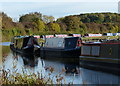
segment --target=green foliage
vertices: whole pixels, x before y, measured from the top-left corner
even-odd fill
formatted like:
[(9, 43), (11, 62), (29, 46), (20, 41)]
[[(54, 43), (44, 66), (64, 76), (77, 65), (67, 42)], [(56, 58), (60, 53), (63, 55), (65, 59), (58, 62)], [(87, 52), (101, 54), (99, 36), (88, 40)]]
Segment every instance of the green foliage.
[(104, 22), (111, 22), (112, 20), (111, 21), (112, 17), (110, 16), (106, 16)]
[(26, 22), (33, 22), (36, 18), (41, 19), (42, 19), (42, 14), (37, 12), (33, 12), (35, 13), (31, 13), (23, 15), (20, 17), (19, 22), (23, 22), (21, 23)]
[(58, 23), (49, 23), (49, 27), (51, 31), (60, 32), (60, 27)]
[(81, 34), (90, 33), (109, 33), (107, 32), (115, 33), (120, 32), (120, 14), (114, 13), (91, 13), (76, 15), (71, 16), (67, 16), (60, 18), (59, 18), (55, 21), (54, 17), (52, 16), (43, 15), (40, 13), (36, 12), (27, 14), (20, 16), (19, 21), (20, 22), (14, 22), (13, 23), (12, 18), (8, 17), (4, 12), (0, 13), (0, 17), (2, 15), (2, 19), (0, 18), (0, 23), (2, 23), (2, 32), (3, 40), (10, 40), (10, 37), (18, 35), (23, 35), (42, 34), (52, 34), (59, 33), (57, 34), (66, 33), (77, 33)]
[(117, 25), (113, 26), (112, 25), (110, 32), (115, 33), (119, 32), (117, 31), (119, 30)]
[(45, 26), (44, 22), (39, 19), (36, 21), (37, 27), (35, 27), (39, 30), (37, 31), (44, 31), (45, 27)]
[(14, 23), (13, 24), (12, 18), (8, 17), (5, 13), (1, 12), (3, 13), (0, 13), (1, 16), (2, 14), (2, 29), (8, 29), (12, 28)]
[(55, 21), (60, 25), (61, 32), (62, 31), (66, 32), (65, 31), (67, 30), (67, 26), (64, 21), (64, 18), (60, 18)]
[(74, 30), (79, 28), (81, 21), (80, 23), (80, 18), (76, 16), (68, 16), (64, 18), (64, 21), (67, 26), (67, 31)]
[(27, 29), (25, 30), (26, 34), (27, 35), (32, 35), (33, 33), (31, 29)]

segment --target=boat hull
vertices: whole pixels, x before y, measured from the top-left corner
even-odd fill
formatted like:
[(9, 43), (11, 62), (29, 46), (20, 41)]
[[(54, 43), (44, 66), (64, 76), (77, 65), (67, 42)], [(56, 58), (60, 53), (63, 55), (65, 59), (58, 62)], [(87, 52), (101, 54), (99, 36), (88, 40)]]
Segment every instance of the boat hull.
[(86, 68), (99, 71), (107, 72), (112, 73), (118, 75), (120, 75), (120, 65), (119, 60), (115, 59), (104, 58), (104, 59), (101, 57), (97, 58), (99, 57), (94, 57), (80, 56), (80, 66)]
[(18, 53), (25, 55), (35, 55), (39, 56), (40, 54), (40, 49), (34, 50), (34, 47), (32, 46), (28, 48), (24, 49), (15, 48), (14, 45), (15, 44), (10, 44), (10, 49), (15, 52)]
[(62, 49), (48, 48), (41, 48), (40, 53), (40, 57), (45, 58), (73, 58), (81, 56), (80, 55), (80, 48), (70, 49)]

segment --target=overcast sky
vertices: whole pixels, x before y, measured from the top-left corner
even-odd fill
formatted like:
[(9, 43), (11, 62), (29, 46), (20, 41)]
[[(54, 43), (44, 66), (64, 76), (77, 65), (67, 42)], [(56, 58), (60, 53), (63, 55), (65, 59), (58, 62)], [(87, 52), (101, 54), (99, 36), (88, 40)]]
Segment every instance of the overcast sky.
[(1, 11), (5, 12), (9, 16), (13, 18), (14, 20), (18, 20), (19, 17), (24, 14), (32, 12), (39, 12), (43, 14), (44, 15), (50, 15), (55, 17), (56, 18), (63, 17), (69, 15), (79, 14), (84, 13), (88, 13), (105, 12), (110, 12), (117, 13), (118, 11), (118, 0), (90, 0), (88, 1), (90, 2), (86, 2), (89, 0), (61, 0), (62, 1), (54, 0), (49, 0), (49, 3), (48, 0), (44, 0), (44, 2), (41, 0), (37, 1), (39, 0), (34, 1), (36, 0), (15, 0), (17, 1), (13, 0), (4, 0), (4, 3), (3, 0), (1, 0), (0, 3), (0, 7)]
[(0, 0), (0, 2), (118, 2), (120, 0)]

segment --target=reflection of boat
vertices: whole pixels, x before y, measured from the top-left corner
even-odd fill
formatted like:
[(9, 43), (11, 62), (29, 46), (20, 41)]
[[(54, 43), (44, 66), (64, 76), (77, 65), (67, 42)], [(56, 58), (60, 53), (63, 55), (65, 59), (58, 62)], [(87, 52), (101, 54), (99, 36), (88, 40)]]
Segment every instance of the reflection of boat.
[(62, 73), (69, 74), (79, 74), (80, 73), (79, 68), (79, 60), (75, 61), (74, 60), (72, 61), (71, 61), (67, 60), (69, 61), (64, 61), (64, 59), (62, 60), (61, 61), (56, 59), (57, 60), (50, 58), (52, 59), (47, 60), (49, 59), (44, 59), (45, 70), (46, 69), (48, 69), (52, 67), (56, 73), (57, 71), (58, 73), (58, 74), (62, 72)]
[(24, 54), (32, 54), (30, 55), (35, 54), (39, 54), (40, 48), (40, 47), (37, 42), (37, 38), (36, 38), (32, 36), (16, 36), (18, 37), (13, 37), (12, 41), (10, 45), (10, 47), (13, 51)]
[(120, 81), (120, 76), (115, 75), (113, 74), (102, 72), (91, 70), (83, 68), (80, 68), (80, 72), (81, 76), (79, 77), (82, 77), (82, 81), (84, 84), (88, 84), (91, 85), (89, 84), (94, 85), (92, 84), (96, 85), (101, 86), (104, 84), (105, 85), (113, 85), (118, 86), (120, 83), (119, 79)]
[(118, 40), (119, 41), (115, 40), (117, 41), (110, 41), (103, 43), (91, 43), (83, 44), (83, 46), (81, 48), (80, 64), (80, 66), (87, 68), (98, 70), (106, 71), (109, 72), (117, 74), (119, 74), (120, 72), (119, 65), (120, 67), (120, 41)]
[(70, 64), (65, 64), (65, 67), (64, 67), (66, 71), (65, 70), (66, 74), (68, 73), (72, 73), (79, 74), (79, 68), (77, 64), (72, 64), (68, 63)]
[[(38, 58), (33, 57), (35, 56), (28, 55), (26, 56), (22, 56), (24, 65), (30, 67), (34, 67), (38, 65)], [(32, 58), (32, 59), (31, 60), (31, 58)]]
[(40, 56), (43, 57), (59, 57), (64, 58), (79, 57), (80, 53), (79, 54), (80, 50), (80, 44), (79, 37), (53, 37), (51, 38), (46, 38), (46, 41), (43, 47), (41, 47)]
[(17, 57), (21, 57), (23, 60), (23, 62), (24, 66), (29, 67), (34, 67), (38, 65), (38, 58), (37, 58), (33, 55), (22, 54), (14, 52), (12, 52), (15, 58)]

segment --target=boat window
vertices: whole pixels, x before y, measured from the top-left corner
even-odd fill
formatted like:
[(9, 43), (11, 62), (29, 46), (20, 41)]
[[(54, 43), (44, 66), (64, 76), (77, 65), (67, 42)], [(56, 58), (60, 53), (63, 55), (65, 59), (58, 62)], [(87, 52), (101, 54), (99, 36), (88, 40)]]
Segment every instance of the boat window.
[(58, 43), (58, 47), (62, 47), (62, 41), (59, 41)]
[(81, 54), (84, 55), (90, 55), (91, 46), (82, 46), (81, 50)]
[(48, 42), (45, 44), (48, 45)]
[(81, 50), (81, 54), (84, 55), (95, 56), (99, 56), (100, 48), (100, 46), (91, 46), (93, 45), (89, 46), (85, 45), (86, 46), (82, 46)]
[(99, 56), (100, 46), (92, 46), (92, 50), (91, 55), (94, 56)]
[(68, 42), (68, 45), (71, 45), (71, 42)]
[(46, 42), (45, 45), (46, 48), (48, 46), (48, 42)]

